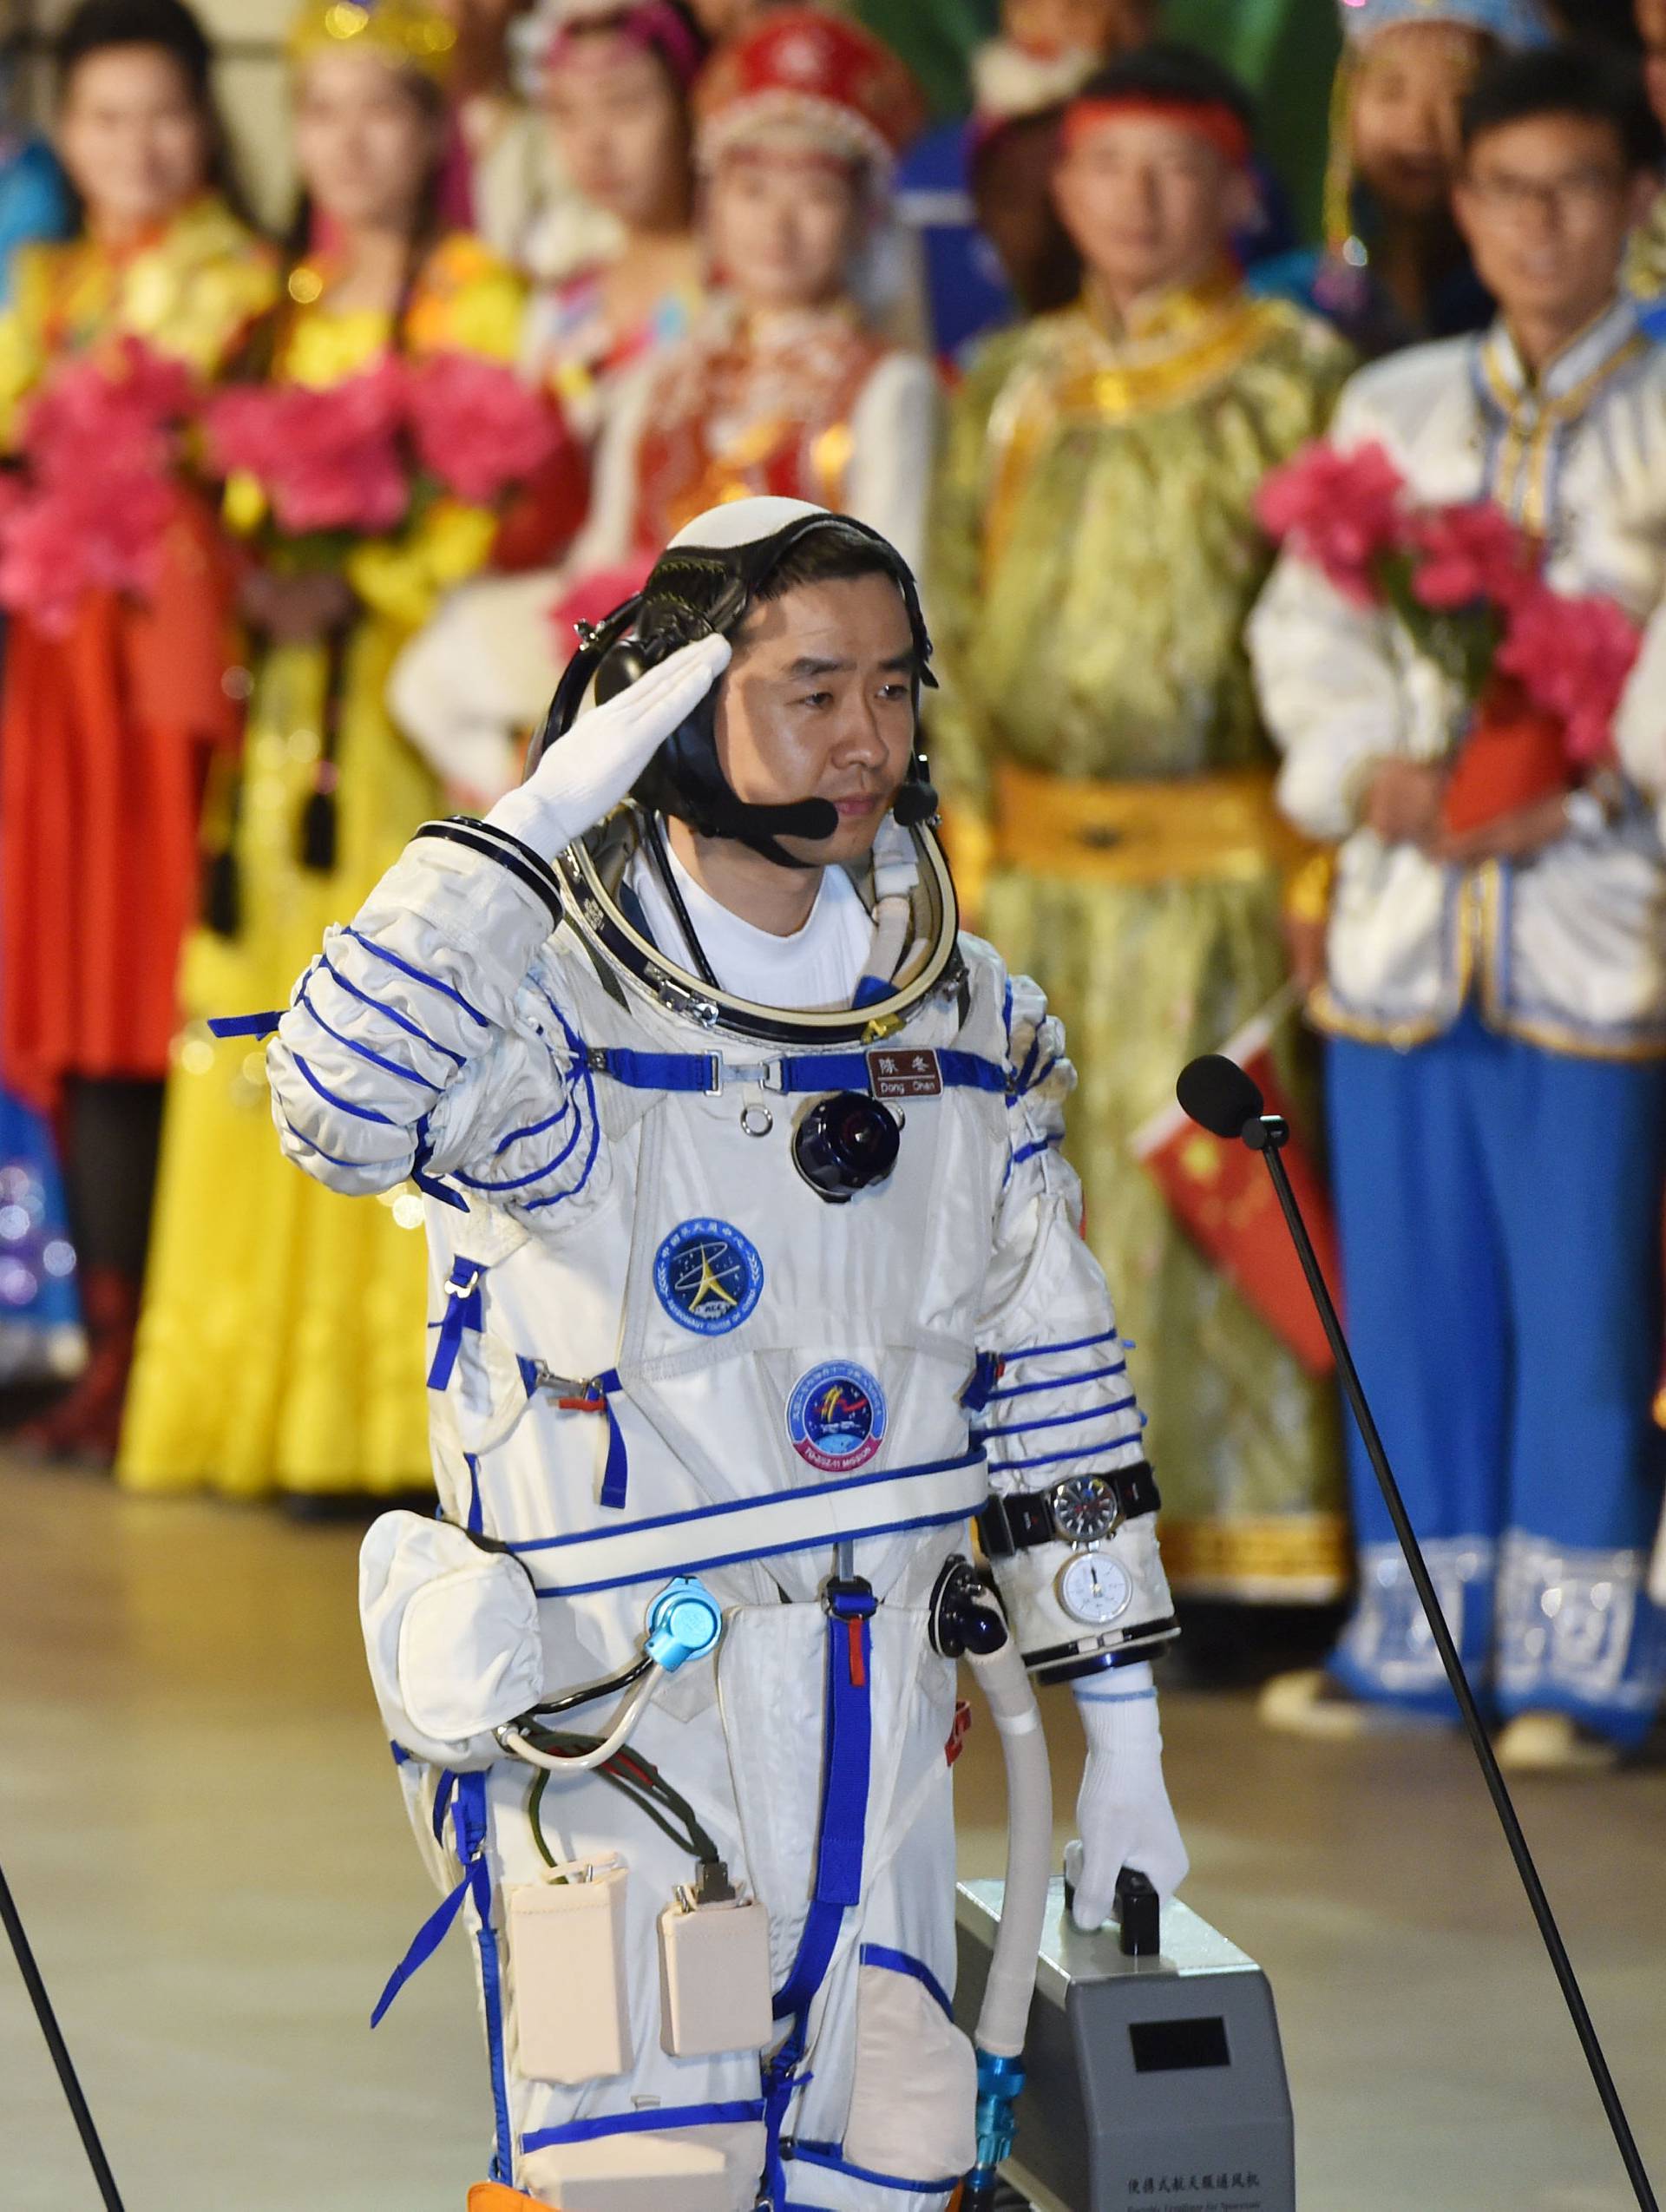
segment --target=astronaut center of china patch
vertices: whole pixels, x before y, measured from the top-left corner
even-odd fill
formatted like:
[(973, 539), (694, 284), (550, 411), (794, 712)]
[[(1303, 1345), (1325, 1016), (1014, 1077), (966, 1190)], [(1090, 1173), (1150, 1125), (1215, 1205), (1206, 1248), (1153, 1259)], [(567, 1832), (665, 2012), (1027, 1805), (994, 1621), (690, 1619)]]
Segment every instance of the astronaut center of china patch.
[(750, 1240), (730, 1224), (713, 1218), (695, 1218), (678, 1224), (659, 1244), (654, 1262), (654, 1284), (659, 1301), (674, 1323), (707, 1336), (724, 1335), (740, 1326), (757, 1308), (765, 1275), (760, 1256)]
[(878, 1453), (886, 1429), (886, 1402), (880, 1382), (869, 1370), (851, 1362), (836, 1360), (820, 1363), (805, 1373), (794, 1386), (787, 1408), (787, 1430), (793, 1448), (803, 1460), (818, 1470), (843, 1474), (863, 1466)]

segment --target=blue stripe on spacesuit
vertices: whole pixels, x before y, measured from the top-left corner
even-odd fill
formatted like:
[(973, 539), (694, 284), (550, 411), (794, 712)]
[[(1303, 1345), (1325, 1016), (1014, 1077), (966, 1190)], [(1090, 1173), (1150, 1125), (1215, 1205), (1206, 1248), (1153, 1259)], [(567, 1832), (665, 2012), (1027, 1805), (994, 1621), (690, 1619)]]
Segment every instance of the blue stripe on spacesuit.
[(378, 1014), (384, 1016), (416, 1040), (449, 1060), (459, 1070), (465, 1065), (464, 1056), (438, 1041), (404, 1012), (366, 994), (331, 964), (326, 955), (319, 955), (316, 963), (342, 990)]
[(569, 1073), (577, 1072), (583, 1086), (585, 1106), (579, 1109), (579, 1126), (582, 1127), (587, 1107), (590, 1127), (590, 1140), (583, 1166), (576, 1182), (567, 1190), (525, 1202), (522, 1211), (529, 1211), (557, 1204), (579, 1194), (587, 1185), (598, 1158), (600, 1131), (593, 1077), (590, 1073), (583, 1043), (548, 992), (540, 984), (538, 991), (557, 1021), (573, 1054)]
[[(718, 1053), (652, 1053), (610, 1047), (586, 1054), (587, 1061), (625, 1087), (672, 1093), (711, 1093), (719, 1089), (726, 1071)], [(869, 1093), (873, 1082), (865, 1052), (783, 1056), (764, 1063), (771, 1079), (764, 1086), (787, 1095), (846, 1090)], [(934, 1055), (943, 1086), (999, 1093), (1009, 1091), (1008, 1071), (1000, 1064), (973, 1053), (951, 1048), (935, 1048)]]
[(322, 1016), (311, 999), (304, 978), (295, 1002), (304, 1008), (320, 1029), (351, 1053), (383, 1072), (431, 1092), (437, 1087), (426, 1077), (376, 1052), (338, 1030)]
[(523, 2155), (556, 2145), (591, 2141), (622, 2134), (667, 2130), (699, 2126), (756, 2123), (764, 2116), (762, 2098), (679, 2106), (659, 2106), (613, 2115), (594, 2116), (528, 2132), (520, 2138)]
[(484, 1315), (478, 1283), (486, 1270), (479, 1263), (462, 1256), (454, 1257), (446, 1284), (447, 1302), (427, 1380), (429, 1389), (444, 1389), (451, 1380), (465, 1329), (480, 1330)]
[[(992, 1461), (992, 1471), (1008, 1472), (1041, 1467), (1091, 1455), (1116, 1445), (1133, 1441), (1145, 1423), (1145, 1415), (1139, 1414), (1132, 1428), (1112, 1438), (1079, 1442), (1065, 1449), (1042, 1454)], [(1138, 1401), (1131, 1396), (1099, 1409), (1101, 1418), (1133, 1408)]]
[(1031, 1159), (1062, 1144), (1062, 1132), (1032, 1140), (1010, 1153), (1003, 1175), (1003, 1187), (1010, 1179), (1016, 1168)]
[(564, 1097), (561, 1106), (540, 1122), (514, 1130), (498, 1140), (494, 1148), (495, 1156), (499, 1156), (516, 1142), (539, 1135), (554, 1127), (574, 1110), (574, 1102), (570, 1093)]
[(489, 1017), (474, 1006), (452, 984), (411, 964), (350, 925), (343, 932), (370, 953), (416, 982), (452, 1001), (482, 1028), (492, 1027)]
[(865, 1942), (860, 1948), (860, 1963), (911, 1977), (922, 1985), (947, 2017), (952, 2018), (953, 2007), (948, 1993), (925, 1962), (913, 1955), (889, 1946)]
[(332, 1165), (352, 1170), (362, 1169), (364, 1163), (351, 1160), (330, 1153), (292, 1124), (279, 1101), (279, 1110), (286, 1132), (313, 1154)]
[(904, 2193), (941, 2194), (958, 2189), (965, 2176), (958, 2174), (946, 2178), (915, 2179), (886, 2174), (850, 2163), (841, 2156), (837, 2145), (796, 2140), (785, 2149), (785, 2156), (791, 2163), (820, 2168), (881, 2188)]
[(312, 1072), (309, 1065), (299, 1052), (292, 1052), (294, 1064), (312, 1089), (328, 1104), (351, 1117), (389, 1126), (396, 1126), (390, 1117), (375, 1109), (357, 1105), (329, 1090)]
[(788, 2110), (801, 2084), (797, 2076), (807, 2043), (810, 2010), (830, 1964), (847, 1911), (860, 1902), (871, 1762), (871, 1618), (876, 1602), (865, 1585), (841, 1589), (836, 1585), (830, 1592), (826, 1650), (826, 1719), (815, 1887), (792, 1969), (773, 2003), (774, 2016), (792, 2021), (787, 2036), (764, 2067), (765, 2178), (768, 2203), (778, 2208), (785, 2203), (786, 2188), (781, 2137)]
[[(512, 1178), (498, 1180), (474, 1177), (460, 1171), (453, 1171), (456, 1181), (469, 1188), (486, 1191), (513, 1191), (541, 1180), (562, 1166), (574, 1151), (584, 1127), (582, 1118), (576, 1118), (572, 1132), (557, 1153), (526, 1174)], [(496, 1149), (500, 1153), (504, 1146), (499, 1145)]]
[(1118, 1341), (1118, 1330), (1114, 1327), (1087, 1337), (1046, 1344), (1026, 1346), (1010, 1350), (1000, 1355), (1006, 1365), (1017, 1361), (1059, 1355), (1089, 1349), (1103, 1343)]
[[(831, 1539), (823, 1532), (798, 1540), (690, 1559), (679, 1554), (674, 1561), (617, 1576), (580, 1583), (549, 1585), (535, 1584), (535, 1596), (541, 1599), (564, 1599), (630, 1587), (648, 1581), (663, 1580), (667, 1575), (703, 1572), (808, 1550), (825, 1549)], [(889, 1536), (959, 1525), (969, 1518), (964, 1508), (882, 1523), (841, 1532), (838, 1540), (856, 1543), (881, 1536)], [(620, 1533), (635, 1533), (633, 1527)]]
[(988, 1392), (987, 1402), (1008, 1400), (1020, 1395), (1065, 1388), (1103, 1379), (1125, 1371), (1125, 1362), (1081, 1373), (1031, 1382), (1004, 1386)]
[(1014, 1437), (1019, 1435), (1095, 1420), (1113, 1408), (1096, 1406), (1089, 1408), (1007, 1425), (996, 1428), (978, 1432), (979, 1441), (984, 1441)]
[(499, 1956), (492, 1921), (492, 1894), (485, 1854), (489, 1827), (485, 1774), (477, 1771), (458, 1776), (452, 1821), (461, 1858), (485, 1876), (483, 1886), (472, 1884), (479, 1924), (475, 1935), (481, 1963), (482, 1993), (495, 2123), (495, 2152), (493, 2177), (508, 2184), (513, 2171), (513, 2142), (508, 2107), (503, 2032), (503, 2011)]

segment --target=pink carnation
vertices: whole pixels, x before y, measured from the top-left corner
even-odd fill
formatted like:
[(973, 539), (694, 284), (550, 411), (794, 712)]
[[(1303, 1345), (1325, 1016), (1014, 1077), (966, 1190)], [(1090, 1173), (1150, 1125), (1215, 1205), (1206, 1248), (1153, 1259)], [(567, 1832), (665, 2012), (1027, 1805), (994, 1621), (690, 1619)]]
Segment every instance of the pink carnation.
[(1381, 596), (1372, 573), (1378, 560), (1400, 548), (1405, 537), (1404, 481), (1384, 446), (1375, 442), (1343, 450), (1320, 440), (1305, 448), (1265, 478), (1257, 498), (1257, 515), (1267, 533), (1320, 568), (1336, 588), (1360, 604), (1371, 605)]
[(1494, 503), (1486, 500), (1431, 509), (1411, 519), (1407, 542), (1416, 559), (1409, 585), (1414, 599), (1433, 610), (1457, 610), (1483, 602), (1506, 608), (1518, 602), (1535, 583), (1540, 565), (1540, 548)]
[(71, 358), (57, 370), (26, 411), (22, 440), (23, 476), (11, 482), (0, 505), (0, 603), (27, 614), (49, 633), (67, 632), (84, 594), (100, 588), (145, 596), (155, 587), (165, 534), (176, 509), (177, 436), (197, 397), (190, 370), (129, 336), (114, 346)]
[(1499, 668), (1519, 679), (1536, 705), (1563, 718), (1568, 758), (1581, 765), (1595, 764), (1610, 755), (1612, 724), (1641, 647), (1642, 631), (1623, 608), (1607, 597), (1563, 595), (1541, 584), (1523, 596), (1511, 612), (1507, 633), (1497, 658)]
[(146, 596), (155, 588), (165, 535), (177, 509), (177, 492), (166, 475), (136, 469), (119, 477), (102, 472), (77, 481), (68, 479), (25, 495), (0, 514), (0, 604), (27, 614), (45, 632), (61, 636), (69, 630), (83, 595), (98, 588)]
[(283, 384), (233, 388), (217, 395), (206, 410), (205, 425), (210, 459), (221, 472), (246, 472), (261, 483), (279, 527), (291, 535), (337, 529), (374, 534), (391, 529), (404, 518), (410, 490), (398, 443), (403, 410), (403, 375), (400, 364), (389, 358), (371, 370), (324, 390)]
[(59, 369), (26, 412), (22, 444), (32, 474), (39, 480), (85, 476), (89, 469), (105, 478), (141, 472), (165, 473), (174, 464), (175, 432), (193, 408), (196, 383), (187, 366), (160, 354), (131, 335), (108, 350), (73, 358)]
[(503, 364), (459, 351), (445, 351), (410, 365), (405, 374), (408, 416), (419, 464), (449, 492), (471, 504), (493, 505), (515, 484), (530, 476), (552, 457), (566, 435), (560, 417), (548, 400)]

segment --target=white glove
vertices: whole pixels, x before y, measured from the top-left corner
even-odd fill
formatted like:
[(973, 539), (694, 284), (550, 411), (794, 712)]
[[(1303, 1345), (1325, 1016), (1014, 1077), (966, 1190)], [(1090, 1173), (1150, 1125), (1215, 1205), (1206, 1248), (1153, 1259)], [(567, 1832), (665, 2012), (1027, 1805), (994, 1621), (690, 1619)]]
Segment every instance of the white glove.
[(593, 827), (627, 793), (660, 745), (704, 698), (732, 656), (727, 639), (711, 634), (683, 647), (611, 701), (580, 714), (568, 732), (548, 748), (530, 779), (499, 800), (484, 819), (548, 860)]
[(1087, 1677), (1074, 1687), (1087, 1744), (1087, 1756), (1076, 1808), (1082, 1841), (1067, 1853), (1067, 1869), (1074, 1887), (1073, 1917), (1078, 1926), (1089, 1932), (1102, 1926), (1113, 1911), (1116, 1879), (1125, 1864), (1144, 1873), (1164, 1899), (1178, 1888), (1190, 1863), (1169, 1802), (1161, 1761), (1162, 1742), (1156, 1692), (1150, 1664), (1138, 1664)]
[(491, 1730), (526, 1712), (542, 1695), (543, 1652), (533, 1580), (514, 1555), (483, 1550), (456, 1526), (403, 1510), (380, 1515), (366, 1533), (359, 1555), (361, 1618), (376, 1697), (390, 1736), (401, 1748), (430, 1762), (458, 1769), (485, 1767), (502, 1755)]

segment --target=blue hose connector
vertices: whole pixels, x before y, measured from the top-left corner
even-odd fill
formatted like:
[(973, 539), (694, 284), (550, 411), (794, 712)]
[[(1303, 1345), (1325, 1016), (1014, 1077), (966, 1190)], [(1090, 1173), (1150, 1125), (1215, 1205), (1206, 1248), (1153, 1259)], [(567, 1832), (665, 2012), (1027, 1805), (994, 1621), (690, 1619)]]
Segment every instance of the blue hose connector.
[(653, 1599), (647, 1615), (646, 1647), (649, 1657), (667, 1672), (672, 1672), (689, 1661), (704, 1657), (715, 1647), (722, 1631), (722, 1611), (716, 1599), (696, 1578), (684, 1576), (671, 1582)]
[(980, 2050), (977, 2053), (978, 2095), (976, 2110), (977, 2163), (966, 2179), (965, 2203), (992, 2202), (1000, 2166), (1011, 2156), (1015, 2134), (1014, 2105), (1026, 2078), (1020, 2058), (1000, 2057)]

